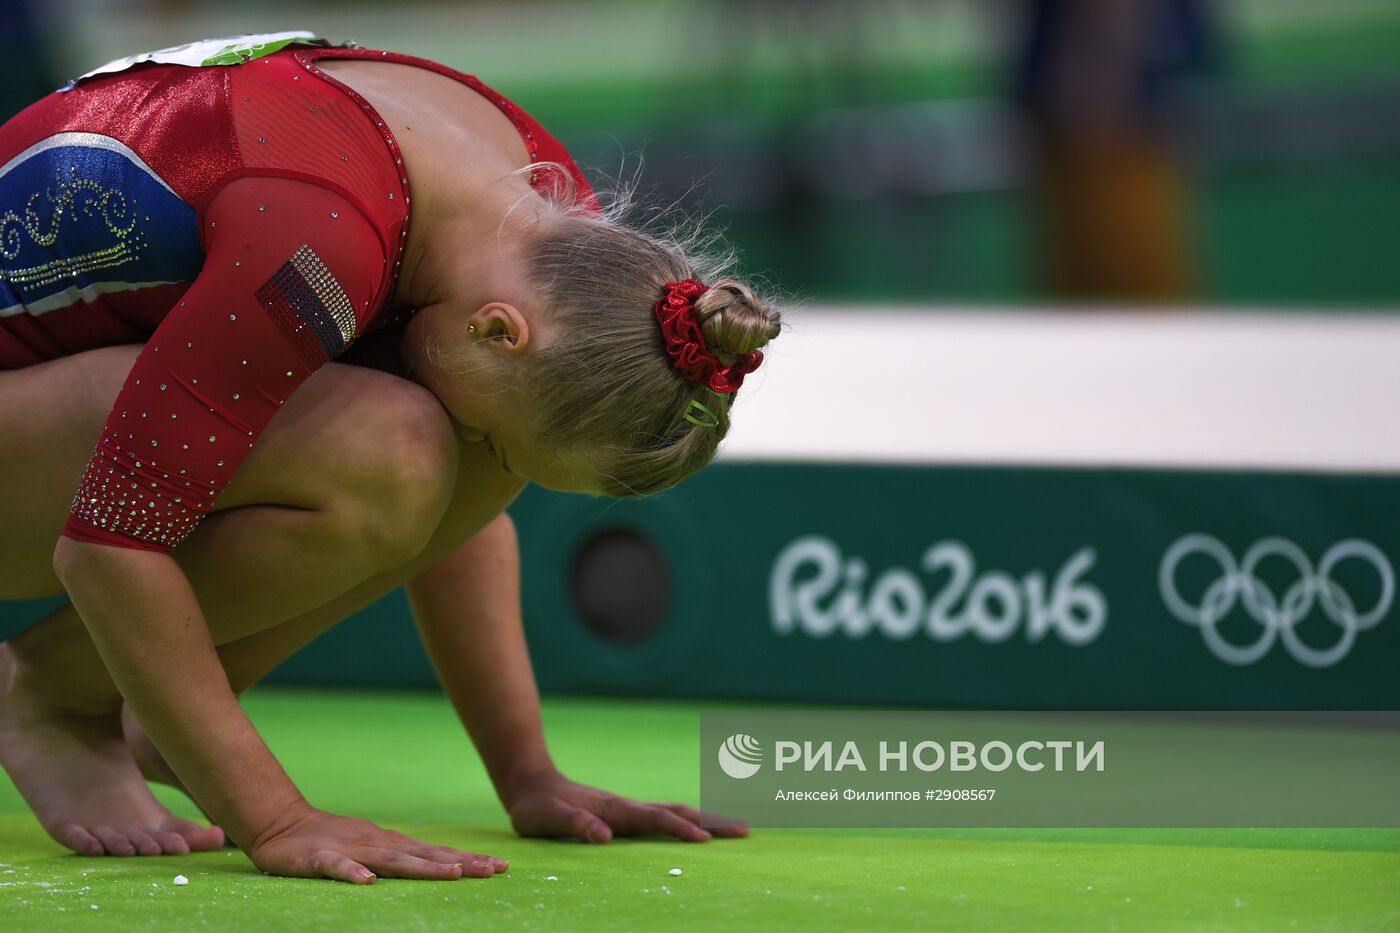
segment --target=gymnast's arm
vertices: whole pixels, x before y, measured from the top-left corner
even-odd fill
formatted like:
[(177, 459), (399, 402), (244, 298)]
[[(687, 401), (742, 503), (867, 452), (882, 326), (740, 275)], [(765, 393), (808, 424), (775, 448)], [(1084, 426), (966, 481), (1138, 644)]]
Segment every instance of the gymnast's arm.
[(503, 803), (509, 808), (512, 789), (555, 770), (544, 740), (537, 689), (526, 646), (520, 600), (520, 561), (515, 525), (504, 511), (492, 522), (405, 586), (413, 614), (432, 664), (459, 717), (472, 738)]
[(437, 675), (477, 748), (516, 830), (526, 836), (571, 837), (602, 844), (617, 835), (665, 834), (689, 841), (704, 841), (712, 835), (743, 836), (747, 826), (680, 804), (643, 803), (573, 782), (560, 773), (547, 750), (541, 721), (539, 696), (527, 650), (520, 603), (520, 558), (515, 528), (508, 515), (504, 514), (406, 585), (412, 610)]
[(207, 207), (202, 223), (208, 231), (205, 264), (197, 280), (162, 321), (133, 366), (104, 427), (54, 555), (54, 567), (121, 694), (169, 764), (200, 804), (264, 870), (280, 874), (328, 876), (366, 884), (380, 871), (411, 877), (459, 877), (472, 854), (441, 851), (420, 859), (424, 846), (382, 829), (317, 811), (304, 800), (242, 711), (225, 674), (191, 585), (169, 552), (211, 507), (265, 426), (295, 388), (357, 336), (386, 273), (383, 239), (352, 203), (320, 185), (287, 179), (241, 178), (228, 184)]
[(241, 846), (248, 850), (262, 836), (274, 832), (307, 805), (245, 715), (228, 683), (190, 583), (169, 553), (109, 546), (61, 536), (55, 550), (54, 567), (122, 695), (196, 799)]

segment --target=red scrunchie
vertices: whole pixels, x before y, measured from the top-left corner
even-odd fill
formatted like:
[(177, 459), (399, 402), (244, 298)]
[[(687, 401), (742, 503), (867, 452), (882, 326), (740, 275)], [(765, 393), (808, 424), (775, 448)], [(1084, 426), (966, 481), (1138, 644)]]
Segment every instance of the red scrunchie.
[(662, 330), (667, 352), (672, 357), (674, 366), (689, 380), (706, 385), (713, 391), (720, 394), (734, 393), (740, 388), (746, 375), (754, 371), (763, 362), (763, 354), (756, 350), (739, 355), (730, 367), (723, 367), (707, 346), (695, 312), (695, 300), (709, 290), (709, 286), (693, 278), (665, 284), (663, 297), (655, 306), (655, 313)]

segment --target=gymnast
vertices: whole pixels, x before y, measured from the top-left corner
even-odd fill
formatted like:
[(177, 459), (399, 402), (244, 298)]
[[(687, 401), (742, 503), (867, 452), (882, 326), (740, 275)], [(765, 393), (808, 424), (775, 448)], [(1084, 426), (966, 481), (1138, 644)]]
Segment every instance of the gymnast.
[[(558, 141), (520, 108), (475, 78), (418, 57), (332, 45), (301, 33), (196, 43), (113, 63), (43, 98), (0, 127), (0, 600), (66, 595), (68, 602), (0, 647), (0, 760), (50, 836), (83, 856), (180, 854), (235, 843), (266, 873), (370, 883), (378, 876), (435, 879), (490, 876), (507, 869), (505, 860), (419, 841), (369, 822), (321, 811), (299, 793), (241, 709), (237, 696), (322, 630), (403, 585), (428, 654), (518, 833), (602, 843), (620, 834), (666, 834), (694, 842), (747, 831), (682, 804), (638, 802), (568, 781), (550, 759), (521, 626), (518, 549), (506, 508), (526, 484), (597, 496), (642, 496), (666, 489), (708, 464), (729, 427), (731, 401), (781, 324), (776, 308), (683, 238), (626, 223), (624, 198), (603, 204)], [(147, 778), (182, 787), (215, 825), (178, 819), (150, 794)]]

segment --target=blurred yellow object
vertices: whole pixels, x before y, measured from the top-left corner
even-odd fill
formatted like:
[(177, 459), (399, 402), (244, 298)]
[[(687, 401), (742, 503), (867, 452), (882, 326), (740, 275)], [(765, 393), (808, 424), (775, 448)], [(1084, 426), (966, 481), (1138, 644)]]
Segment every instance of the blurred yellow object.
[(1188, 240), (1184, 180), (1168, 147), (1147, 136), (1085, 135), (1049, 140), (1042, 144), (1039, 205), (1048, 283), (1055, 295), (1079, 299), (1127, 299), (1168, 302), (1184, 300), (1196, 291), (1193, 263), (1186, 247)]

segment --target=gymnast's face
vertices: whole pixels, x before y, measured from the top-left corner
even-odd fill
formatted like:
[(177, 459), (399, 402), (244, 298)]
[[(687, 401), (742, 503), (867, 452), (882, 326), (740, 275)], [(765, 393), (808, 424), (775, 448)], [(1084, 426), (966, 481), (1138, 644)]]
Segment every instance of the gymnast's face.
[(518, 478), (556, 491), (600, 495), (599, 483), (585, 463), (574, 462), (539, 443), (523, 429), (522, 414), (505, 401), (506, 396), (499, 396), (484, 404), (473, 404), (474, 411), (464, 414), (470, 421), (459, 421), (458, 434), (464, 441), (480, 444), (488, 457), (502, 470)]
[[(526, 400), (496, 383), (484, 374), (505, 372), (519, 364), (533, 341), (548, 339), (538, 320), (506, 302), (490, 302), (469, 315), (444, 305), (424, 309), (416, 315), (406, 335), (404, 352), (414, 378), (435, 393), (456, 424), (458, 436), (465, 442), (481, 445), (481, 450), (500, 469), (520, 479), (557, 491), (600, 495), (601, 482), (584, 457), (564, 454), (534, 437)], [(421, 349), (432, 342), (441, 347), (460, 347), (467, 356), (466, 373), (445, 367)]]

